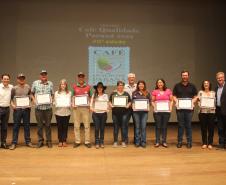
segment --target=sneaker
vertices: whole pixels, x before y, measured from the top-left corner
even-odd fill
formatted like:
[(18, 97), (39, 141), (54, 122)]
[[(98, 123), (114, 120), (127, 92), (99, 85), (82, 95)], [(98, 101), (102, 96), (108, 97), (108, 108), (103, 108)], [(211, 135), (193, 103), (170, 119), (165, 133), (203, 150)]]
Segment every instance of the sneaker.
[(48, 148), (52, 148), (53, 147), (51, 142), (48, 142), (47, 145)]
[(62, 146), (65, 147), (67, 147), (67, 143), (65, 142), (63, 142)]
[(114, 142), (113, 145), (113, 147), (118, 147), (118, 143), (116, 142)]
[(99, 144), (96, 144), (95, 147), (97, 149), (99, 149)]
[(178, 142), (177, 147), (178, 148), (182, 148), (182, 143)]
[(212, 145), (208, 145), (208, 149), (212, 149)]
[(91, 144), (89, 143), (85, 143), (85, 145), (87, 148), (91, 148)]
[(192, 148), (192, 144), (191, 143), (187, 143), (187, 148), (190, 149)]
[(156, 148), (160, 146), (160, 145), (161, 144), (157, 143), (154, 145)]
[(80, 146), (80, 143), (74, 143), (73, 148), (76, 148)]
[(104, 144), (101, 144), (100, 147), (103, 148), (104, 148)]
[(162, 146), (166, 148), (168, 147), (167, 143), (163, 143)]
[(146, 144), (144, 143), (142, 143), (141, 146), (142, 148), (146, 148)]
[(15, 150), (16, 148), (16, 144), (12, 144), (9, 148), (11, 150)]
[(43, 142), (38, 142), (37, 147), (38, 148), (40, 148), (44, 146)]
[(61, 142), (59, 142), (58, 147), (62, 147), (63, 145), (63, 143)]
[(135, 144), (135, 146), (137, 149), (140, 145), (141, 144)]
[(34, 148), (33, 144), (30, 142), (26, 144), (27, 147)]
[(125, 142), (122, 142), (122, 147), (124, 148), (128, 147), (127, 146)]
[(204, 144), (203, 146), (202, 144), (202, 149), (206, 149), (207, 147), (208, 146)]

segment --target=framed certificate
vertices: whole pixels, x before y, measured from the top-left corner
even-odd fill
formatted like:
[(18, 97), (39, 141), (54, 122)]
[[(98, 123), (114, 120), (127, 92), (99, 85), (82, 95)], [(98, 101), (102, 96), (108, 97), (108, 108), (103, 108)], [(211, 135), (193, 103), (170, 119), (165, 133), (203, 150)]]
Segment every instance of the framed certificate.
[(155, 112), (170, 112), (170, 101), (166, 100), (165, 101), (163, 100), (161, 101), (155, 101)]
[(134, 99), (133, 106), (133, 111), (149, 111), (149, 100), (147, 99)]
[(71, 105), (71, 97), (69, 96), (57, 96), (59, 97), (55, 97), (55, 106), (58, 107), (70, 107)]
[(19, 97), (21, 96), (15, 96), (15, 102), (16, 108), (26, 108), (30, 107), (30, 98), (27, 96)]
[(89, 104), (88, 95), (77, 95), (73, 97), (73, 102), (74, 104), (72, 105), (77, 106), (89, 106)]
[(191, 109), (193, 109), (192, 98), (178, 98), (178, 105), (177, 109), (193, 110)]
[(215, 98), (209, 97), (201, 97), (200, 100), (200, 107), (203, 108), (210, 108), (214, 109), (215, 107)]
[(126, 107), (128, 103), (128, 97), (126, 96), (113, 96), (112, 103), (113, 107)]
[(36, 104), (39, 105), (47, 105), (52, 103), (52, 99), (50, 94), (36, 94)]
[(94, 103), (94, 107), (93, 105), (94, 110), (99, 111), (107, 111), (108, 109), (108, 101), (95, 100)]

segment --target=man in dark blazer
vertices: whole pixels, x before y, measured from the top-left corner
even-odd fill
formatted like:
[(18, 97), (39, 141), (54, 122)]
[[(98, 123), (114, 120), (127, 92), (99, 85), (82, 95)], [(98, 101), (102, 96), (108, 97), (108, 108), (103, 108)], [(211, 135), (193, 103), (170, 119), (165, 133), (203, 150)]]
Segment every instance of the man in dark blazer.
[(219, 145), (218, 148), (225, 148), (226, 150), (226, 89), (225, 80), (225, 76), (224, 72), (218, 72), (216, 75), (217, 84), (216, 91), (216, 113), (218, 124)]

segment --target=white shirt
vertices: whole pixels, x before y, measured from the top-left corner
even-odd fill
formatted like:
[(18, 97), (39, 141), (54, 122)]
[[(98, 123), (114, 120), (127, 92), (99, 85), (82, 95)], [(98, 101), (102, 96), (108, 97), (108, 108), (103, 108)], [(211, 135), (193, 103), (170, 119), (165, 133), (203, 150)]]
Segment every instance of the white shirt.
[[(90, 107), (93, 107), (94, 103), (94, 101), (98, 100), (99, 101), (109, 101), (108, 95), (106, 94), (99, 95), (95, 98), (97, 99), (94, 99), (94, 93), (91, 98)], [(100, 111), (94, 110), (95, 113), (104, 113), (107, 111)]]
[(10, 106), (11, 96), (11, 91), (13, 87), (13, 85), (9, 84), (6, 88), (3, 84), (2, 82), (0, 85), (0, 107), (8, 107)]
[[(56, 107), (55, 110), (55, 114), (59, 116), (67, 116), (71, 115), (71, 107)], [(70, 90), (67, 94), (65, 91), (63, 91), (59, 93), (58, 92), (57, 90), (55, 93), (55, 99), (59, 97), (63, 97), (61, 96), (67, 97), (71, 99), (71, 94)]]
[(137, 84), (135, 84), (132, 86), (128, 84), (127, 83), (124, 87), (124, 91), (126, 91), (130, 96), (132, 99), (132, 93), (136, 90), (137, 86)]

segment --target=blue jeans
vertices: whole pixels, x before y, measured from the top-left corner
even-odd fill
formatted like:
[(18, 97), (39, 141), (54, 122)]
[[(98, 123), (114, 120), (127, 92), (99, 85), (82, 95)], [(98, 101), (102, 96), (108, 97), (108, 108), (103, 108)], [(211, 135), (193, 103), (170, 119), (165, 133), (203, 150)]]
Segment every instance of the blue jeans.
[(166, 112), (157, 112), (159, 113), (154, 113), (153, 115), (155, 122), (156, 125), (155, 126), (156, 142), (156, 143), (160, 143), (160, 134), (162, 134), (162, 143), (166, 143), (167, 133), (167, 127), (170, 116), (170, 113)]
[(114, 138), (114, 142), (118, 142), (118, 135), (119, 129), (121, 126), (121, 136), (122, 142), (126, 142), (127, 133), (128, 127), (127, 129), (128, 125), (128, 113), (127, 111), (125, 112), (112, 112), (112, 117), (114, 128), (114, 132), (113, 134)]
[(133, 113), (135, 121), (135, 144), (138, 145), (142, 144), (146, 144), (146, 127), (148, 116), (148, 112), (144, 111), (134, 111)]
[(106, 112), (104, 113), (94, 113), (93, 112), (92, 117), (95, 127), (95, 144), (104, 144), (104, 131), (107, 118), (107, 114)]
[(21, 121), (23, 121), (24, 131), (24, 138), (27, 145), (30, 141), (31, 143), (30, 132), (30, 108), (25, 108), (27, 109), (15, 109), (13, 113), (13, 118), (14, 122), (13, 129), (13, 139), (12, 143), (17, 145), (19, 132)]
[(182, 143), (183, 139), (184, 131), (184, 127), (186, 132), (187, 143), (192, 143), (192, 129), (191, 124), (193, 113), (193, 111), (189, 110), (178, 110), (176, 111), (178, 122), (178, 143)]

